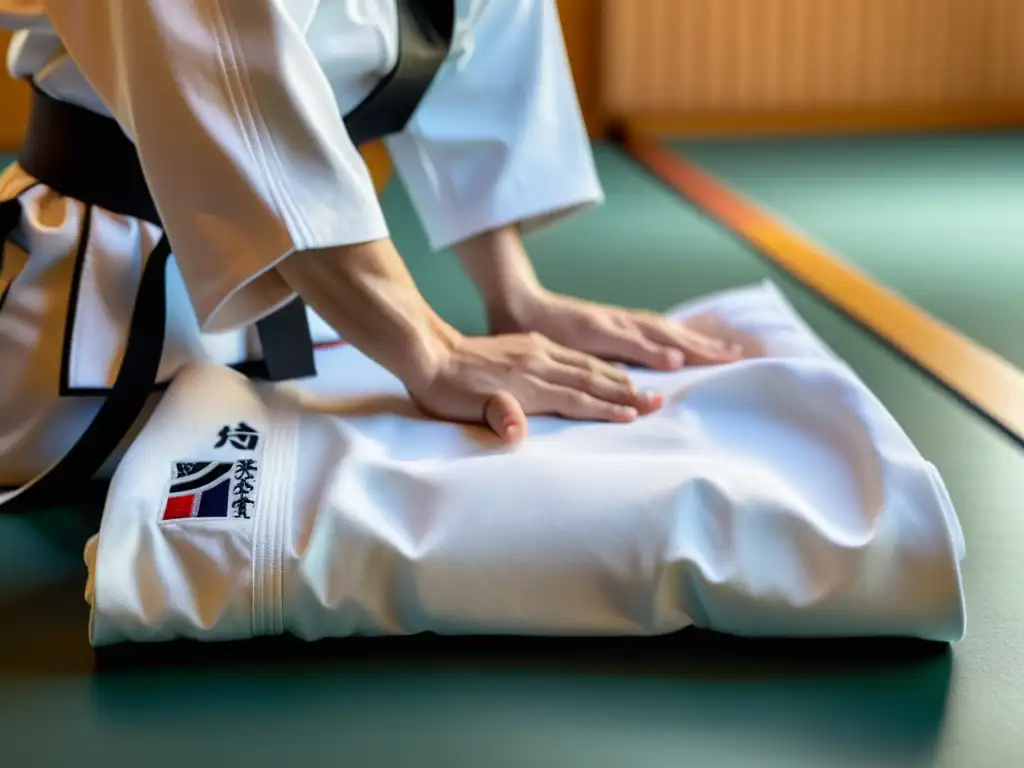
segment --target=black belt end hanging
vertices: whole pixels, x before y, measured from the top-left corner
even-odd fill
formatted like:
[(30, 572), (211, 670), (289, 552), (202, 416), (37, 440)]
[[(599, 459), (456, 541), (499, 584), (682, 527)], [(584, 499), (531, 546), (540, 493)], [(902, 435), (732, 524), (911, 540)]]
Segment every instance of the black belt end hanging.
[(316, 376), (314, 349), (305, 303), (297, 298), (267, 317), (257, 322), (257, 332), (263, 351), (264, 378), (270, 381), (281, 381)]

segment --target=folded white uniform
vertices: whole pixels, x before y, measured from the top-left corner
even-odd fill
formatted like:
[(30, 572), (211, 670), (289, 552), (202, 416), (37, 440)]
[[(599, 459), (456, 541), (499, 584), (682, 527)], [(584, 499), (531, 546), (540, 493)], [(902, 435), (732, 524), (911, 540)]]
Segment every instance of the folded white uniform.
[(87, 545), (92, 644), (191, 638), (213, 641), (289, 633), (304, 639), (385, 634), (654, 635), (696, 625), (745, 636), (909, 636), (941, 641), (959, 641), (966, 625), (959, 565), (964, 553), (962, 534), (942, 481), (875, 397), (815, 336), (769, 283), (716, 295), (680, 308), (673, 315), (728, 326), (758, 357), (724, 367), (636, 374), (637, 384), (666, 394), (664, 410), (625, 426), (533, 418), (530, 437), (517, 448), (501, 448), (482, 430), (418, 418), (398, 382), (351, 347), (319, 351), (319, 377), (313, 384), (259, 385), (219, 365), (195, 365), (178, 377), (114, 475), (100, 531)]

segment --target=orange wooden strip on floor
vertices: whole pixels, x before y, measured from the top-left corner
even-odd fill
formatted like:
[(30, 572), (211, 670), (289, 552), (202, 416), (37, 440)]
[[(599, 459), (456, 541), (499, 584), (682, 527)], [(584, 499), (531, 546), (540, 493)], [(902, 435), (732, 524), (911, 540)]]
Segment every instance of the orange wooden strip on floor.
[(871, 331), (962, 398), (1018, 441), (1024, 443), (1024, 375), (1013, 365), (907, 301), (846, 262), (795, 231), (657, 141), (626, 132), (617, 137), (624, 149), (651, 173), (755, 247), (763, 255)]

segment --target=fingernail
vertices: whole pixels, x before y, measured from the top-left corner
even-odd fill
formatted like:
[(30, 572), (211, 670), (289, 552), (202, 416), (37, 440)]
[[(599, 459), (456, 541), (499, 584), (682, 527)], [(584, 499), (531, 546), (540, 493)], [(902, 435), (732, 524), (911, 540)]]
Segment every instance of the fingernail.
[(655, 403), (661, 399), (661, 393), (651, 390), (645, 390), (641, 395), (642, 399), (649, 403)]
[(516, 419), (510, 416), (505, 418), (502, 423), (502, 430), (507, 440), (513, 440), (517, 439), (520, 433), (520, 427)]
[(666, 355), (666, 358), (670, 366), (674, 367), (678, 367), (682, 365), (684, 361), (684, 356), (679, 350), (673, 349), (669, 349)]

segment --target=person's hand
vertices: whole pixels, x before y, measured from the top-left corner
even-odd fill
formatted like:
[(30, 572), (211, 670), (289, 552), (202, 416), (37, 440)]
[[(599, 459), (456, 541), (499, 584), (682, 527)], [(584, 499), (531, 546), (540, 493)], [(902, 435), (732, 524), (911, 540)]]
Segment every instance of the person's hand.
[(482, 233), (452, 247), (454, 251), (481, 292), (494, 333), (537, 332), (560, 345), (603, 358), (658, 370), (674, 370), (684, 365), (708, 365), (734, 362), (742, 357), (741, 348), (653, 313), (631, 310), (584, 301), (550, 292), (541, 286), (515, 226), (511, 225)]
[(618, 361), (657, 370), (675, 370), (684, 365), (714, 365), (738, 361), (743, 355), (741, 349), (720, 339), (699, 332), (680, 323), (653, 313), (603, 305), (539, 290), (528, 301), (524, 301), (516, 317), (492, 317), (492, 326), (495, 332), (536, 332), (566, 347), (605, 359)]
[(278, 275), (344, 338), (400, 380), (415, 403), (426, 413), (442, 419), (489, 425), (502, 440), (514, 442), (526, 436), (526, 415), (551, 414), (579, 420), (630, 421), (661, 406), (661, 397), (638, 394), (626, 372), (582, 352), (566, 348), (535, 333), (468, 339), (449, 326), (427, 305), (390, 240), (379, 241), (298, 253), (277, 266)]
[(451, 333), (445, 351), (429, 374), (418, 381), (406, 383), (410, 396), (419, 408), (428, 414), (446, 420), (487, 424), (504, 442), (517, 442), (527, 435), (527, 415), (550, 414), (576, 420), (627, 422), (658, 409), (662, 403), (660, 395), (637, 392), (627, 373), (594, 357), (559, 345), (535, 333), (476, 338)]

